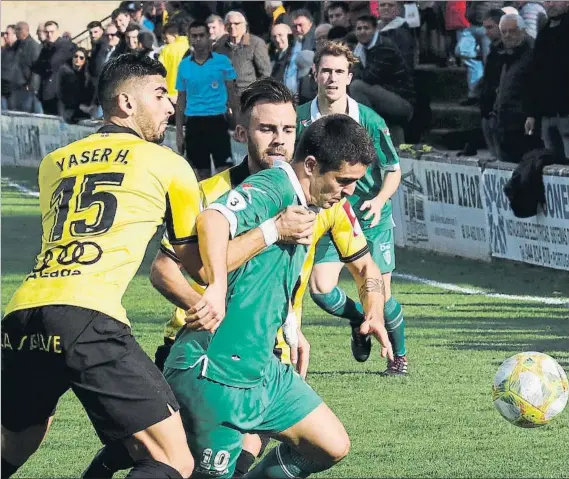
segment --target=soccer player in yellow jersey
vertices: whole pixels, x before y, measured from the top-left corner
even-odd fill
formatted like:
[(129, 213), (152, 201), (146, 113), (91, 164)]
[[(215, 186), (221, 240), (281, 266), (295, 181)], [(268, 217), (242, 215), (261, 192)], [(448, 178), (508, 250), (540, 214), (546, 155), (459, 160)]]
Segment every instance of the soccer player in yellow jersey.
[[(141, 452), (144, 458), (136, 457), (129, 478), (188, 478), (193, 470), (193, 459), (187, 444), (176, 399), (157, 368), (134, 339), (121, 299), (142, 260), (149, 240), (164, 221), (177, 254), (186, 270), (193, 271), (197, 245), (191, 243), (200, 201), (197, 180), (187, 162), (169, 149), (160, 146), (168, 120), (174, 110), (167, 96), (164, 66), (146, 57), (129, 54), (110, 60), (100, 74), (98, 93), (104, 113), (105, 124), (98, 132), (48, 154), (39, 166), (40, 204), (42, 216), (42, 246), (34, 267), (8, 304), (2, 323), (2, 475), (8, 478), (36, 451), (46, 434), (59, 399), (70, 387), (82, 403), (103, 444), (120, 444)], [(219, 314), (206, 304), (199, 313), (206, 319)], [(189, 306), (204, 302), (196, 292)]]

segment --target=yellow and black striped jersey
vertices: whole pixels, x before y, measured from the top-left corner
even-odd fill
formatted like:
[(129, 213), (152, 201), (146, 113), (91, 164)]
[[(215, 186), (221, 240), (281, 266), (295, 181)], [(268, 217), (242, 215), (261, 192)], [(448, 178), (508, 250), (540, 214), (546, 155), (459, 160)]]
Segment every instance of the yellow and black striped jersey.
[(195, 239), (195, 222), (200, 210), (200, 197), (197, 179), (186, 160), (168, 148), (143, 140), (133, 130), (115, 125), (105, 125), (96, 133), (52, 152), (43, 159), (39, 168), (40, 205), (42, 221), (42, 243), (35, 267), (15, 293), (7, 307), (6, 312), (33, 307), (56, 304), (71, 305), (99, 311), (128, 324), (126, 312), (122, 306), (122, 296), (139, 267), (151, 238), (165, 221), (171, 243), (181, 244)]

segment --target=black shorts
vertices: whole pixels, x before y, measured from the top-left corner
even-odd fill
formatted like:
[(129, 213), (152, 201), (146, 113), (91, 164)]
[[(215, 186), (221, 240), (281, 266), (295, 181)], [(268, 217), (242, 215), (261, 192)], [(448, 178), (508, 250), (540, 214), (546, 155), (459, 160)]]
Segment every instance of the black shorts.
[(210, 169), (211, 165), (210, 154), (213, 158), (214, 162), (216, 168), (220, 168), (228, 165), (228, 159), (231, 159), (231, 149), (230, 138), (228, 130), (229, 126), (224, 114), (213, 116), (201, 116), (187, 117), (185, 137), (186, 157), (195, 169)]
[(176, 412), (180, 407), (162, 375), (131, 334), (130, 327), (100, 312), (73, 306), (53, 305), (14, 311), (2, 319), (2, 426), (13, 432), (18, 432), (30, 426), (44, 423), (54, 412), (59, 399), (70, 387), (80, 400), (103, 443), (126, 438), (171, 416), (168, 405)]

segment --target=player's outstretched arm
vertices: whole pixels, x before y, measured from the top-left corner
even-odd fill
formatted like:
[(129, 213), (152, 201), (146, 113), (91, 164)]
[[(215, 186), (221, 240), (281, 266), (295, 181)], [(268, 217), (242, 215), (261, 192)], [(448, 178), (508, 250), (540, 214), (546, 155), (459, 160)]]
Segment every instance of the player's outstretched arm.
[(191, 287), (181, 270), (181, 265), (169, 256), (159, 250), (151, 266), (150, 275), (150, 280), (153, 286), (169, 301), (178, 307), (187, 310), (194, 306), (200, 301), (202, 296)]
[(384, 317), (385, 292), (382, 275), (380, 270), (373, 260), (369, 252), (361, 258), (346, 264), (357, 285), (360, 299), (364, 310), (365, 318), (360, 330), (362, 334), (371, 334), (380, 342), (382, 349), (381, 356), (393, 360), (393, 354), (390, 342), (385, 328)]

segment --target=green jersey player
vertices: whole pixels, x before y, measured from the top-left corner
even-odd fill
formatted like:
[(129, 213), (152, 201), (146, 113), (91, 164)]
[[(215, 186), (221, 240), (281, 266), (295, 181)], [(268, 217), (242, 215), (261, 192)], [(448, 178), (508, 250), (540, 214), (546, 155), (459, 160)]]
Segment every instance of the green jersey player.
[[(247, 432), (267, 433), (283, 442), (267, 455), (246, 477), (259, 478), (304, 477), (330, 468), (348, 453), (349, 439), (342, 424), (290, 365), (283, 365), (272, 353), (276, 333), (287, 317), (289, 304), (299, 280), (307, 249), (304, 245), (278, 244), (272, 218), (288, 206), (297, 205), (330, 208), (344, 197), (354, 192), (355, 182), (363, 176), (376, 155), (372, 141), (362, 127), (346, 115), (331, 115), (312, 124), (300, 140), (292, 164), (276, 162), (274, 168), (254, 174), (209, 206), (198, 218), (198, 236), (200, 253), (209, 285), (204, 293), (202, 303), (225, 310), (224, 319), (206, 331), (181, 330), (165, 363), (164, 374), (181, 405), (181, 412), (191, 450), (197, 459), (193, 477), (232, 477), (242, 445), (243, 434)], [(379, 271), (377, 277), (359, 281), (360, 297), (365, 306), (366, 320), (362, 325), (362, 333), (374, 335), (381, 343), (383, 356), (392, 356), (383, 320), (383, 284)], [(229, 239), (259, 226), (263, 231), (270, 246), (228, 275), (227, 256)], [(194, 308), (199, 313), (200, 303)]]
[[(391, 274), (395, 267), (392, 209), (390, 197), (396, 192), (401, 180), (401, 174), (398, 157), (391, 141), (385, 121), (371, 109), (356, 102), (347, 95), (347, 89), (352, 77), (350, 70), (356, 60), (351, 51), (344, 45), (329, 41), (317, 53), (314, 60), (318, 94), (313, 101), (300, 106), (297, 111), (297, 137), (313, 122), (323, 116), (334, 113), (345, 113), (363, 126), (373, 140), (378, 160), (368, 168), (365, 175), (357, 182), (354, 194), (348, 198), (364, 231), (374, 260), (382, 272), (386, 292), (385, 323), (394, 351), (395, 359), (389, 360), (385, 375), (407, 375), (407, 363), (403, 315), (401, 305), (391, 294)], [(371, 349), (371, 339), (360, 334), (360, 326), (364, 318), (361, 304), (354, 301), (338, 286), (339, 275), (344, 265), (340, 260), (338, 252), (329, 235), (321, 240), (316, 248), (315, 263), (310, 282), (311, 296), (315, 303), (330, 314), (349, 319), (352, 329), (352, 351), (357, 361), (367, 361)]]

